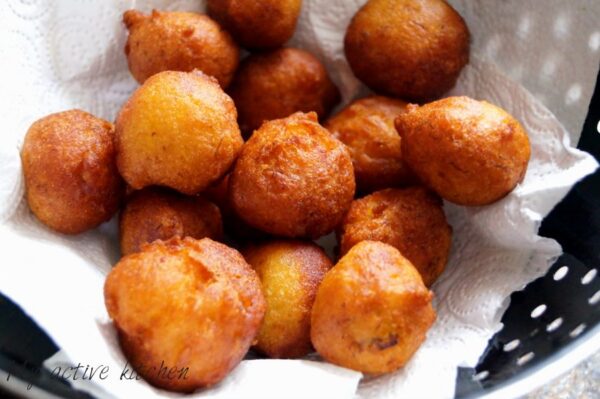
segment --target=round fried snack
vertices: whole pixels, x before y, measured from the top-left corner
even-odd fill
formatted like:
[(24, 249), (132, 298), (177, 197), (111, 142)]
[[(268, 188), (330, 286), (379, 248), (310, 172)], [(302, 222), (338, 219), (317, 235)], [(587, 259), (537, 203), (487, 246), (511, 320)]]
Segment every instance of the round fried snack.
[(446, 200), (463, 205), (486, 205), (501, 199), (513, 190), (517, 184), (523, 180), (530, 157), (530, 146), (528, 136), (519, 122), (504, 110), (484, 101), (477, 101), (467, 97), (449, 97), (420, 107), (411, 105), (409, 111), (396, 119), (396, 127), (402, 138), (403, 158), (424, 184), (428, 186)]
[(215, 80), (199, 71), (187, 72), (166, 71), (154, 75), (138, 88), (121, 109), (116, 122), (117, 165), (122, 176), (132, 188), (139, 189), (151, 185), (167, 186), (186, 194), (196, 194), (223, 176), (231, 166), (244, 143), (236, 121), (237, 113), (233, 102), (222, 90)]
[(217, 240), (222, 239), (223, 233), (220, 210), (216, 205), (199, 196), (185, 196), (181, 194), (158, 188), (148, 188), (135, 192), (129, 197), (126, 205), (120, 215), (120, 239), (121, 253), (125, 255), (140, 251), (143, 244), (150, 243), (158, 239), (166, 240), (175, 236), (183, 237), (187, 236), (198, 239), (206, 237)]
[(105, 304), (119, 334), (120, 343), (124, 353), (136, 371), (152, 385), (174, 391), (187, 392), (219, 382), (241, 361), (256, 335), (265, 312), (265, 303), (257, 275), (236, 250), (206, 238), (201, 240), (174, 238), (165, 242), (159, 240), (143, 248), (141, 252), (126, 256), (110, 271), (104, 286)]
[(246, 260), (254, 269), (260, 278), (267, 305), (267, 311), (257, 337), (256, 348), (272, 358), (301, 358), (312, 350), (310, 338), (310, 323), (311, 311), (317, 289), (326, 272), (332, 267), (332, 263), (321, 248), (312, 242), (289, 240), (275, 240), (256, 246), (249, 247), (243, 254)]
[(425, 339), (427, 331), (434, 322), (436, 315), (431, 303), (433, 295), (424, 285), (419, 274), (412, 264), (393, 247), (384, 243), (372, 241), (362, 241), (350, 250), (326, 275), (318, 289), (312, 312), (311, 327), (311, 339), (316, 350), (325, 360), (340, 366), (367, 373), (377, 374), (391, 372), (405, 365)]
[(344, 46), (346, 57), (355, 75), (373, 90), (412, 101), (421, 102), (437, 98), (454, 86), (461, 70), (469, 61), (469, 31), (460, 15), (444, 0), (369, 0), (355, 15), (347, 29)]
[(339, 232), (340, 252), (342, 256), (359, 242), (365, 240), (380, 241), (391, 245), (398, 249), (415, 267), (420, 273), (425, 285), (431, 286), (444, 270), (448, 259), (451, 243), (452, 230), (446, 220), (441, 199), (436, 195), (423, 187), (411, 187), (404, 189), (388, 189), (376, 192), (353, 202), (346, 216)]
[(187, 72), (197, 69), (208, 75), (215, 77), (223, 88), (227, 87), (231, 81), (239, 63), (239, 48), (228, 33), (224, 30), (214, 21), (206, 15), (188, 12), (170, 12), (153, 10), (151, 14), (147, 16), (136, 10), (127, 10), (123, 16), (123, 21), (129, 31), (129, 35), (125, 48), (130, 71), (134, 77), (140, 84), (156, 73), (169, 70)]
[(247, 48), (256, 49), (274, 48), (282, 45), (290, 39), (294, 33), (301, 8), (302, 0), (207, 0), (207, 13), (224, 26), (234, 37), (238, 43)]
[(231, 174), (227, 174), (218, 182), (206, 189), (202, 194), (219, 207), (223, 221), (225, 232), (229, 238), (235, 239), (239, 244), (243, 244), (247, 242), (251, 242), (255, 243), (269, 238), (270, 235), (249, 225), (237, 215), (231, 203), (231, 197), (229, 193), (229, 181)]
[(112, 124), (81, 110), (70, 110), (49, 115), (34, 122), (27, 132), (21, 152), (22, 164), (29, 207), (40, 221), (56, 231), (67, 234), (77, 234), (92, 228), (110, 219), (117, 210), (124, 191), (124, 185), (115, 165), (114, 129)]
[(307, 112), (312, 111), (316, 112), (319, 118), (324, 118), (340, 100), (340, 93), (329, 77), (323, 64), (311, 54), (303, 50), (292, 48), (283, 48), (269, 52), (253, 54), (246, 58), (242, 63), (229, 90), (238, 110), (240, 127), (245, 135), (249, 135), (265, 121), (286, 117), (297, 111)]
[(324, 125), (333, 135), (347, 146), (352, 157), (357, 187), (359, 192), (371, 192), (379, 189), (408, 184), (414, 181), (414, 176), (402, 160), (401, 145), (401, 140), (394, 126), (394, 121), (396, 117), (405, 111), (407, 104), (403, 101), (380, 96), (371, 96), (354, 101), (336, 115), (330, 118)]
[(286, 118), (266, 122), (257, 130), (244, 146), (230, 178), (230, 190), (231, 202), (237, 214), (252, 226), (272, 234), (288, 237), (302, 237), (317, 238), (330, 232), (340, 223), (354, 196), (355, 184), (351, 159), (347, 149), (317, 122), (317, 115), (312, 112), (307, 114), (296, 113)]

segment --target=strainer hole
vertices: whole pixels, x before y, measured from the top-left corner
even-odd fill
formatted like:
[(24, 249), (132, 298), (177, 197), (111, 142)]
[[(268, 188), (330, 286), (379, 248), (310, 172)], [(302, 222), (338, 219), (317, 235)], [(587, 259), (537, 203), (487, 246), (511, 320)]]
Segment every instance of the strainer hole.
[(581, 334), (585, 329), (587, 324), (583, 323), (581, 324), (580, 324), (572, 330), (569, 334), (569, 335), (571, 338), (575, 338)]
[(546, 326), (546, 331), (548, 332), (552, 332), (556, 330), (562, 325), (563, 321), (562, 317), (558, 317)]
[(485, 370), (484, 370), (480, 372), (474, 375), (473, 374), (472, 380), (475, 381), (480, 381), (486, 379), (489, 375), (489, 371)]
[(596, 305), (600, 300), (600, 290), (598, 290), (598, 291), (588, 299), (588, 303), (591, 305)]
[(504, 345), (503, 348), (504, 352), (509, 352), (515, 349), (520, 345), (520, 340), (518, 339), (514, 339), (516, 340), (513, 340)]
[(591, 269), (582, 277), (581, 282), (583, 285), (587, 285), (588, 284), (595, 278), (597, 274), (597, 270), (595, 269)]
[(562, 266), (554, 273), (553, 278), (556, 281), (558, 281), (564, 278), (567, 274), (569, 270), (568, 266)]
[(539, 317), (546, 311), (547, 307), (545, 304), (542, 304), (533, 309), (533, 310), (531, 313), (531, 318), (535, 318), (534, 319)]
[(533, 352), (529, 352), (521, 356), (517, 359), (517, 364), (518, 366), (522, 366), (524, 365), (533, 359), (535, 355), (534, 354)]

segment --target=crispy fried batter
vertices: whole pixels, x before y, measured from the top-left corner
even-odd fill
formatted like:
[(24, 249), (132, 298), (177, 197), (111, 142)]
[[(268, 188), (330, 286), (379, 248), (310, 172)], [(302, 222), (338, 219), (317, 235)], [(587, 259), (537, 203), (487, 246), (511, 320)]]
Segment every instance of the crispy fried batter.
[[(174, 238), (166, 242), (159, 240), (144, 247), (141, 252), (129, 255), (121, 259), (108, 276), (104, 286), (105, 303), (109, 314), (118, 330), (121, 346), (130, 363), (146, 380), (155, 386), (175, 391), (187, 392), (217, 383), (239, 363), (249, 348), (260, 326), (265, 310), (265, 302), (257, 275), (237, 251), (207, 238), (201, 240)], [(185, 378), (160, 372), (161, 367), (179, 370), (187, 369)]]
[(32, 211), (42, 223), (59, 232), (67, 234), (76, 234), (92, 228), (111, 218), (118, 208), (124, 192), (124, 184), (118, 173), (115, 162), (114, 129), (112, 124), (81, 110), (70, 110), (49, 115), (33, 123), (26, 135), (21, 153), (28, 203)]
[(295, 30), (301, 8), (302, 0), (207, 0), (207, 10), (209, 15), (223, 25), (234, 37), (238, 43), (247, 48), (258, 49), (272, 48), (281, 46), (291, 38)]
[(151, 14), (147, 16), (136, 10), (127, 10), (123, 16), (123, 20), (129, 32), (128, 38), (125, 48), (130, 70), (135, 79), (140, 83), (144, 83), (149, 77), (159, 72), (170, 70), (187, 72), (197, 69), (208, 75), (215, 77), (223, 88), (227, 87), (231, 81), (239, 63), (239, 48), (228, 33), (224, 30), (214, 21), (206, 15), (188, 12), (170, 12), (153, 10)]
[(187, 196), (168, 190), (153, 187), (134, 192), (127, 200), (127, 204), (120, 214), (120, 239), (121, 253), (125, 255), (139, 251), (143, 244), (150, 243), (158, 239), (166, 240), (175, 236), (200, 239), (206, 237), (216, 240), (221, 240), (223, 233), (220, 210), (216, 205), (199, 196)]
[(350, 250), (326, 275), (318, 289), (312, 312), (311, 337), (313, 345), (321, 356), (331, 363), (363, 372), (376, 374), (390, 372), (404, 366), (423, 342), (427, 331), (435, 320), (435, 311), (431, 305), (432, 293), (425, 287), (417, 270), (398, 250), (388, 244), (372, 241), (362, 241)]
[(272, 358), (299, 358), (309, 353), (312, 349), (310, 338), (310, 315), (317, 289), (326, 272), (332, 267), (332, 263), (321, 248), (314, 243), (294, 240), (275, 240), (249, 247), (243, 253), (246, 260), (256, 271), (260, 279), (267, 306), (267, 311), (257, 338), (256, 348)]
[(298, 111), (306, 112), (315, 111), (321, 119), (326, 117), (331, 110), (339, 101), (340, 95), (338, 90), (329, 77), (325, 68), (321, 62), (311, 54), (303, 50), (292, 48), (283, 48), (269, 52), (253, 54), (243, 61), (229, 91), (235, 102), (239, 115), (240, 129), (248, 136), (265, 121), (286, 117)]
[(340, 251), (342, 256), (346, 253), (357, 243), (364, 240), (380, 241), (391, 245), (398, 249), (415, 267), (419, 272), (425, 284), (430, 287), (444, 270), (448, 259), (451, 243), (452, 230), (447, 222), (442, 206), (442, 200), (436, 195), (423, 187), (411, 187), (404, 189), (388, 189), (376, 192), (353, 202), (344, 220), (339, 233)]
[(396, 117), (405, 111), (407, 103), (403, 101), (381, 96), (371, 96), (356, 100), (327, 121), (324, 125), (333, 135), (347, 146), (352, 157), (358, 192), (370, 192), (380, 189), (405, 185), (415, 181), (414, 176), (402, 160), (401, 145), (401, 140), (394, 126), (394, 121)]
[(230, 178), (230, 189), (231, 201), (236, 213), (251, 225), (269, 233), (289, 237), (304, 237), (317, 238), (332, 231), (341, 221), (351, 202), (355, 191), (355, 183), (350, 155), (344, 145), (333, 137), (319, 124), (315, 113), (296, 113), (287, 118), (266, 122), (254, 134), (244, 146)]
[(469, 60), (469, 31), (460, 15), (444, 0), (370, 0), (354, 16), (347, 30), (345, 38), (345, 54), (355, 75), (373, 90), (412, 101), (421, 102), (437, 98), (454, 86), (461, 70)]
[(484, 101), (477, 101), (467, 97), (451, 97), (427, 104), (421, 107), (412, 106), (409, 111), (396, 119), (396, 127), (403, 140), (402, 150), (404, 160), (419, 177), (421, 181), (447, 200), (462, 205), (486, 205), (494, 202), (509, 194), (524, 177), (530, 156), (530, 146), (528, 137), (520, 123), (504, 110)]
[(223, 176), (232, 165), (240, 150), (243, 143), (236, 120), (237, 114), (233, 101), (224, 93), (215, 80), (199, 71), (189, 72), (166, 71), (155, 75), (138, 88), (122, 108), (117, 118), (116, 127), (117, 163), (122, 176), (135, 190), (151, 185), (167, 186), (186, 194), (196, 194)]

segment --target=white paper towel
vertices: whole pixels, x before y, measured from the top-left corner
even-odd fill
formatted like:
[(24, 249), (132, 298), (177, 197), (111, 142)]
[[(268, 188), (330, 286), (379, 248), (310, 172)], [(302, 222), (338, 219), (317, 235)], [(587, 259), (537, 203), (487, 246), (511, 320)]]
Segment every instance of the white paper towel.
[[(65, 352), (48, 362), (50, 369), (64, 365), (66, 355), (75, 364), (111, 367), (106, 380), (93, 379), (94, 393), (99, 396), (136, 397), (178, 396), (151, 388), (142, 381), (120, 380), (125, 363), (103, 304), (102, 287), (106, 273), (118, 258), (115, 221), (75, 237), (59, 235), (45, 228), (32, 216), (23, 197), (23, 187), (18, 150), (22, 139), (31, 122), (46, 114), (78, 106), (110, 121), (136, 86), (128, 71), (122, 49), (126, 35), (120, 20), (121, 13), (129, 7), (200, 10), (202, 1), (153, 1), (93, 0), (84, 1), (10, 0), (0, 3), (0, 55), (4, 61), (0, 78), (0, 107), (3, 111), (4, 130), (0, 138), (0, 240), (3, 244), (3, 260), (0, 270), (0, 290), (21, 305), (53, 338)], [(471, 64), (466, 67), (454, 92), (488, 100), (508, 110), (522, 122), (531, 137), (532, 158), (525, 180), (510, 196), (488, 207), (466, 208), (446, 204), (446, 211), (454, 230), (454, 241), (448, 269), (434, 286), (438, 319), (422, 348), (403, 370), (383, 377), (366, 379), (357, 387), (360, 374), (316, 361), (246, 360), (219, 386), (193, 395), (198, 397), (241, 398), (289, 397), (366, 398), (411, 397), (452, 398), (457, 366), (473, 366), (493, 333), (498, 330), (500, 317), (507, 304), (509, 294), (545, 272), (560, 250), (556, 242), (535, 235), (540, 221), (576, 181), (596, 168), (593, 158), (570, 147), (569, 136), (558, 120), (528, 92), (486, 61), (493, 59), (478, 38), (489, 23), (507, 44), (520, 40), (533, 59), (557, 47), (552, 39), (530, 43), (509, 30), (514, 22), (508, 11), (495, 16), (479, 15), (477, 10), (491, 10), (492, 1), (455, 1), (475, 36)], [(342, 41), (347, 22), (364, 0), (305, 0), (294, 45), (309, 49), (322, 59), (342, 91), (345, 102), (365, 90), (351, 74), (343, 56)], [(579, 101), (568, 108), (579, 116), (575, 123), (582, 123), (594, 78), (581, 82)], [(589, 54), (581, 59), (581, 70), (594, 71), (598, 64), (598, 47), (590, 32)], [(549, 10), (535, 14), (535, 24), (554, 26), (553, 15)], [(540, 2), (511, 2), (517, 8), (532, 10)], [(553, 82), (547, 89), (547, 98), (554, 98), (553, 90), (560, 85)], [(69, 381), (84, 389), (89, 389), (90, 381)], [(567, 24), (571, 30), (578, 31), (579, 24)], [(500, 8), (506, 2), (492, 2)]]

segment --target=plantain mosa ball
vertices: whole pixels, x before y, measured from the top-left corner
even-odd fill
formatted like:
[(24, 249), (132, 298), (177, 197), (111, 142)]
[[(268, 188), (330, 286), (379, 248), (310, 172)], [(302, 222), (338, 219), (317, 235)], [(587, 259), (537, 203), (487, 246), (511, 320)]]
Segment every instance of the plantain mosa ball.
[(274, 48), (282, 45), (290, 39), (294, 33), (299, 15), (301, 10), (302, 0), (207, 0), (207, 10), (210, 16), (223, 25), (234, 37), (238, 43), (247, 48), (256, 49)]
[(127, 10), (123, 16), (123, 20), (128, 30), (129, 34), (125, 49), (130, 71), (136, 80), (141, 84), (149, 77), (159, 72), (168, 70), (188, 72), (197, 69), (217, 79), (222, 87), (227, 87), (233, 77), (239, 62), (239, 48), (228, 32), (223, 29), (219, 24), (206, 15), (191, 12), (165, 11), (153, 10), (150, 15), (145, 15), (136, 10)]
[(114, 129), (112, 124), (81, 110), (70, 110), (49, 115), (33, 123), (26, 135), (21, 153), (27, 200), (31, 210), (42, 223), (59, 232), (67, 234), (77, 234), (92, 228), (110, 219), (117, 210), (124, 192), (124, 185), (115, 165)]
[(177, 392), (189, 392), (218, 383), (242, 360), (256, 336), (265, 312), (265, 301), (257, 275), (238, 251), (208, 238), (197, 239), (176, 237), (166, 241), (158, 240), (143, 247), (141, 251), (122, 258), (107, 276), (104, 287), (105, 306), (117, 330), (121, 347), (129, 363), (146, 381), (155, 386)]
[(233, 101), (222, 90), (216, 80), (199, 71), (187, 72), (166, 71), (152, 76), (132, 95), (119, 112), (116, 123), (117, 164), (121, 174), (130, 186), (135, 190), (152, 185), (166, 186), (186, 194), (196, 194), (221, 178), (229, 169), (238, 155), (243, 142), (236, 119), (237, 114)]
[(410, 106), (408, 112), (397, 117), (395, 124), (402, 139), (402, 154), (405, 161), (420, 179), (425, 184), (443, 198), (460, 205), (477, 206), (490, 204), (508, 195), (525, 176), (531, 152), (528, 136), (520, 123), (503, 109), (484, 101), (479, 101), (466, 97), (450, 97), (421, 106)]
[(267, 306), (267, 311), (257, 337), (256, 348), (272, 358), (300, 358), (312, 351), (310, 336), (310, 321), (312, 307), (319, 284), (332, 265), (330, 260), (321, 248), (312, 242), (277, 239), (249, 246), (243, 253), (244, 257), (257, 273), (260, 279)]
[(271, 234), (289, 237), (301, 237), (316, 238), (331, 232), (341, 221), (349, 207), (355, 192), (355, 183), (351, 157), (346, 147), (317, 122), (317, 115), (313, 112), (306, 114), (299, 112), (286, 118), (265, 122), (251, 137), (244, 146), (230, 178), (230, 192), (231, 202), (237, 215), (250, 225)]
[(316, 350), (327, 361), (337, 365), (366, 373), (378, 374), (391, 372), (404, 366), (424, 342), (427, 332), (434, 322), (437, 315), (431, 304), (433, 295), (424, 284), (417, 270), (396, 248), (378, 241), (361, 241), (352, 248), (325, 276), (318, 289), (311, 316), (311, 339)]
[(467, 64), (469, 57), (469, 31), (462, 17), (444, 0), (369, 0), (355, 15), (347, 29), (344, 45), (346, 57), (356, 77), (373, 90), (411, 101), (422, 102), (434, 99), (442, 95), (454, 86), (461, 70)]

